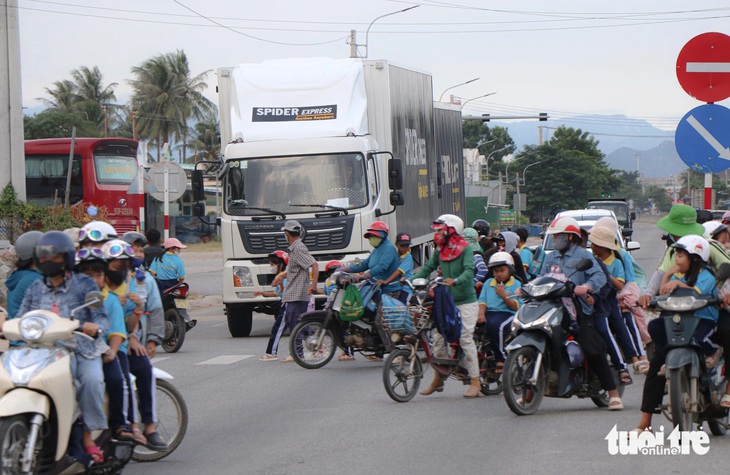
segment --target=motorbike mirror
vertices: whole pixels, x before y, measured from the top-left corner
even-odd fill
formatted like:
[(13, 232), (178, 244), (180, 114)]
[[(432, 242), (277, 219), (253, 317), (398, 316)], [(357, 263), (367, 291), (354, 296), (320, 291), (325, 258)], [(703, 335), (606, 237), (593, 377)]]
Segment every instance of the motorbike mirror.
[(85, 307), (94, 308), (98, 308), (102, 305), (104, 300), (103, 295), (97, 291), (93, 291), (88, 293), (85, 297)]
[(720, 280), (727, 280), (730, 276), (730, 263), (722, 263), (719, 267), (717, 274), (717, 278)]
[(577, 264), (576, 269), (578, 271), (584, 271), (589, 269), (594, 266), (593, 265), (593, 261), (587, 258), (582, 260)]

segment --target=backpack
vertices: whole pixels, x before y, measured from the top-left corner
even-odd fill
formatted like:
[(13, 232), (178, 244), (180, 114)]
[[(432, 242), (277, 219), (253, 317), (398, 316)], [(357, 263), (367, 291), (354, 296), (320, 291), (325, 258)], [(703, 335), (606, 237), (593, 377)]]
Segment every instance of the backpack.
[(528, 268), (528, 272), (531, 276), (535, 277), (539, 275), (544, 261), (546, 257), (546, 253), (541, 245), (538, 245), (533, 251), (533, 259), (531, 263)]
[(361, 318), (365, 310), (362, 297), (358, 288), (353, 284), (348, 284), (344, 291), (343, 299), (341, 305), (339, 316), (342, 320), (350, 322), (355, 321)]
[(439, 332), (448, 343), (453, 343), (459, 340), (461, 333), (461, 320), (460, 313), (453, 300), (451, 293), (442, 285), (439, 285), (434, 288), (434, 302), (432, 312), (432, 317), (434, 324)]

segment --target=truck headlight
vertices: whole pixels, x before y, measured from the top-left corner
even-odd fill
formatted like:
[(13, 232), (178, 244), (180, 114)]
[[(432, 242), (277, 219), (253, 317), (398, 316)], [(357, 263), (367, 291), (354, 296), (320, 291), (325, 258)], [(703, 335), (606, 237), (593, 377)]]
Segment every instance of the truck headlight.
[(233, 266), (233, 273), (234, 287), (253, 287), (253, 280), (250, 269), (248, 267), (238, 266)]

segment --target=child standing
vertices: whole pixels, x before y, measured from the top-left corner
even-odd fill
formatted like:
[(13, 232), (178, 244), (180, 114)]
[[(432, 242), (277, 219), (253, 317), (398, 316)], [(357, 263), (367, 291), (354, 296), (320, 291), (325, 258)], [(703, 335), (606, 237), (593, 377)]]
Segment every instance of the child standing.
[[(410, 252), (411, 242), (411, 236), (407, 233), (399, 233), (396, 238), (396, 247), (398, 251), (399, 262), (398, 267), (393, 274), (386, 279), (377, 281), (376, 284), (384, 286), (398, 279), (404, 278), (409, 279), (413, 276), (414, 264), (413, 258)], [(407, 305), (411, 295), (410, 288), (404, 287), (398, 299)]]
[[(280, 339), (283, 333), (284, 328), (282, 321), (284, 314), (284, 306), (279, 303), (279, 309), (276, 313), (275, 322), (272, 328), (271, 334), (267, 345), (266, 354), (260, 357), (260, 361), (273, 361), (278, 360), (277, 352)], [(288, 262), (288, 253), (278, 250), (273, 253), (268, 255), (269, 263), (271, 269), (271, 273), (275, 275), (275, 279), (279, 277), (286, 269)], [(274, 286), (275, 291), (253, 291), (254, 296), (275, 297), (281, 298), (286, 281), (284, 278), (279, 285)]]
[(520, 300), (514, 297), (514, 293), (521, 287), (520, 281), (513, 277), (514, 261), (511, 255), (505, 252), (497, 252), (490, 257), (488, 265), (494, 277), (487, 280), (483, 287), (478, 300), (479, 304), (479, 310), (477, 324), (486, 322), (490, 343), (498, 361), (496, 373), (501, 375), (504, 365), (505, 358), (504, 349), (504, 341), (509, 330), (509, 326), (520, 304)]
[(533, 259), (533, 253), (526, 245), (529, 234), (528, 230), (524, 227), (520, 227), (514, 231), (518, 236), (519, 240), (517, 246), (517, 250), (519, 253), (525, 272), (527, 279), (530, 279), (534, 277), (528, 271), (528, 270), (532, 263)]

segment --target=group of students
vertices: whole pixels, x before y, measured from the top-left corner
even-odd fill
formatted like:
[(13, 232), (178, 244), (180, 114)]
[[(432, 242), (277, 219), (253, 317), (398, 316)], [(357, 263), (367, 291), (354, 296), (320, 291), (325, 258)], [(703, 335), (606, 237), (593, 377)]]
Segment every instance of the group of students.
[[(81, 322), (80, 330), (95, 340), (77, 338), (72, 365), (82, 426), (81, 445), (83, 452), (69, 454), (87, 464), (104, 462), (103, 454), (92, 438), (92, 431), (110, 428), (115, 439), (130, 441), (156, 451), (167, 451), (168, 446), (156, 429), (155, 392), (155, 378), (150, 360), (155, 354), (164, 334), (164, 314), (157, 281), (144, 265), (146, 254), (149, 262), (167, 252), (173, 253), (184, 245), (175, 239), (164, 244), (167, 249), (148, 251), (146, 236), (130, 231), (119, 238), (115, 229), (106, 222), (92, 221), (80, 229), (42, 233), (34, 231), (23, 234), (16, 241), (17, 268), (6, 281), (8, 292), (8, 319), (18, 318), (30, 310), (49, 310), (65, 318), (70, 318), (72, 309), (82, 306), (88, 292), (100, 291), (104, 299), (103, 307), (83, 309), (74, 316)], [(105, 391), (109, 402), (108, 418), (103, 408)], [(21, 342), (10, 342), (14, 347)], [(131, 375), (136, 378), (133, 385)]]

